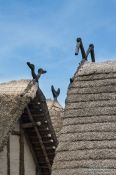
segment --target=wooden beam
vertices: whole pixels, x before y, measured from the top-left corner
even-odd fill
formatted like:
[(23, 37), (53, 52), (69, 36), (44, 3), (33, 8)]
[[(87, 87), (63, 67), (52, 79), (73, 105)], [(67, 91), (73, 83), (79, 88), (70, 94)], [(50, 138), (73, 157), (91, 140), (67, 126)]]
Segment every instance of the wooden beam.
[[(52, 147), (46, 147), (46, 150), (49, 150), (47, 151), (51, 150), (55, 150), (57, 148), (54, 146), (50, 146)], [(39, 150), (41, 149), (37, 147), (34, 149)]]
[(37, 126), (36, 125), (36, 124), (33, 118), (28, 106), (27, 105), (26, 109), (29, 117), (34, 126), (35, 131), (37, 135), (38, 139), (40, 143), (41, 148), (45, 159), (48, 166), (48, 169), (51, 174), (51, 166), (47, 153), (44, 145), (40, 134)]
[(23, 131), (21, 127), (21, 122), (20, 124), (20, 134), (21, 132), (20, 137), (20, 160), (19, 171), (20, 173), (18, 174), (23, 175), (25, 174), (24, 161), (24, 135)]
[(10, 175), (10, 136), (8, 137), (7, 148), (7, 175)]
[[(25, 128), (23, 129), (28, 128), (34, 127), (34, 124), (32, 123), (24, 123), (23, 125), (22, 123), (22, 128)], [(35, 122), (35, 126), (40, 126), (41, 124), (41, 122)]]
[[(41, 119), (45, 116), (43, 115), (45, 114), (41, 113), (42, 114), (36, 113), (36, 110), (34, 114), (33, 112), (33, 116), (35, 117), (39, 117), (37, 116), (39, 115)], [(27, 118), (26, 117), (28, 116), (24, 114), (23, 113), (23, 117)]]

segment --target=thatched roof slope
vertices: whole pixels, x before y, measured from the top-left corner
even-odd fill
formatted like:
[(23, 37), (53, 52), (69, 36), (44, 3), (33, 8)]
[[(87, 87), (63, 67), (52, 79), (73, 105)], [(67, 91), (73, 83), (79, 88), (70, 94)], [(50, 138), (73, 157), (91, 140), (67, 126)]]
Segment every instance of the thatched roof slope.
[(54, 129), (56, 133), (57, 139), (59, 137), (61, 129), (63, 125), (63, 117), (64, 111), (62, 106), (60, 105), (58, 101), (50, 100), (52, 99), (47, 99), (47, 104), (51, 119)]
[(64, 117), (63, 126), (59, 140), (59, 145), (57, 149), (57, 153), (54, 162), (52, 175), (112, 175), (116, 174), (116, 112), (116, 61), (112, 61), (110, 62), (96, 63), (92, 63), (86, 62), (75, 74), (73, 83), (69, 87), (67, 95), (65, 112)]
[(0, 151), (4, 145), (7, 141), (8, 134), (12, 131), (14, 124), (19, 117), (20, 117), (23, 112), (24, 109), (29, 102), (32, 97), (32, 99), (35, 97), (37, 89), (38, 89), (37, 85), (32, 82), (32, 81), (21, 80), (19, 81), (13, 81), (6, 83), (4, 83), (0, 84)]

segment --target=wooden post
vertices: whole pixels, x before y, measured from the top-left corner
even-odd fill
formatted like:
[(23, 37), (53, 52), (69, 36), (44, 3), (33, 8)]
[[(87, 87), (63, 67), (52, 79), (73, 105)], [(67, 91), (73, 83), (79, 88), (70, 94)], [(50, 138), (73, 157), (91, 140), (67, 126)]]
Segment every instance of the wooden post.
[(24, 135), (23, 131), (21, 127), (21, 122), (20, 124), (20, 161), (19, 170), (20, 174), (19, 172), (20, 175), (25, 175), (24, 162)]
[(7, 175), (10, 175), (10, 136), (9, 136), (7, 144)]

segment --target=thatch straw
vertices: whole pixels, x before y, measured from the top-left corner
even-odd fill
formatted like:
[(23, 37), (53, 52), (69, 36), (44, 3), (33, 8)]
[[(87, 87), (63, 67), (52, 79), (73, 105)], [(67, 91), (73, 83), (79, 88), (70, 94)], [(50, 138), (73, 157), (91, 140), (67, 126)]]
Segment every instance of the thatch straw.
[(6, 144), (9, 133), (11, 132), (14, 126), (14, 124), (20, 117), (23, 112), (23, 111), (26, 106), (30, 101), (30, 99), (32, 99), (35, 97), (37, 89), (38, 89), (37, 85), (32, 81), (26, 80), (22, 80), (18, 81), (13, 81), (6, 83), (4, 83), (0, 84), (0, 150), (2, 150), (3, 146)]
[(47, 104), (49, 112), (53, 126), (56, 134), (57, 138), (59, 138), (61, 129), (63, 125), (63, 117), (64, 111), (62, 107), (59, 103), (58, 101), (50, 100), (52, 99), (47, 99)]

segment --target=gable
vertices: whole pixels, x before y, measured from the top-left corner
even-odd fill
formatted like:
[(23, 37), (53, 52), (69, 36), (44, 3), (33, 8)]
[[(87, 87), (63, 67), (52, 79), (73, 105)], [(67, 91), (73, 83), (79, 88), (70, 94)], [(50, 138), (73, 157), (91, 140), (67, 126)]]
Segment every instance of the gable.
[(45, 97), (40, 89), (34, 81), (23, 80), (19, 81), (14, 81), (7, 83), (1, 84), (0, 87), (0, 99), (1, 99), (0, 103), (1, 107), (0, 109), (2, 116), (1, 114), (0, 126), (1, 130), (0, 131), (0, 148), (2, 152), (2, 148), (7, 144), (9, 134), (13, 132), (13, 129), (17, 120), (18, 120), (19, 118), (21, 127), (28, 142), (28, 144), (33, 155), (35, 162), (36, 165), (38, 169), (37, 171), (41, 171), (43, 175), (44, 174), (51, 174), (51, 168), (53, 161), (55, 153), (55, 150), (57, 146), (57, 141), (55, 133), (52, 125), (47, 106)]

